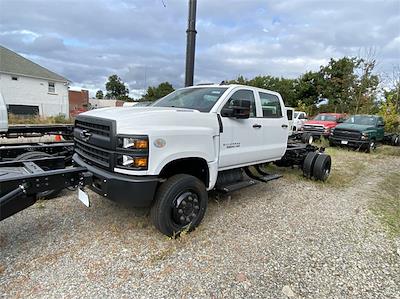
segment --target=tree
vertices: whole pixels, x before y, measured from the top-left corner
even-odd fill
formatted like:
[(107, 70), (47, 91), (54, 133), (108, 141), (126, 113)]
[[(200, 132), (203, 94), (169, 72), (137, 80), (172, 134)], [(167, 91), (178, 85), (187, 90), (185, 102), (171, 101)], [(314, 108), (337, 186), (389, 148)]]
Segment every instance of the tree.
[(270, 90), (275, 91), (280, 93), (284, 101), (287, 106), (295, 107), (297, 105), (296, 86), (299, 80), (295, 79), (290, 79), (279, 77), (275, 77), (267, 75), (268, 76), (257, 76), (249, 80), (240, 75), (236, 80), (232, 80), (227, 83), (236, 84), (247, 85)]
[(98, 90), (96, 93), (96, 99), (103, 99), (104, 97), (103, 91), (102, 90)]
[(396, 109), (395, 96), (394, 94), (390, 94), (381, 104), (379, 111), (379, 114), (384, 118), (385, 124), (385, 131), (388, 132), (394, 132), (398, 131), (400, 115), (397, 111)]
[(154, 101), (159, 99), (167, 95), (175, 90), (172, 85), (168, 82), (164, 82), (155, 87), (151, 87), (153, 86), (148, 87), (147, 92), (143, 97), (143, 100), (150, 101)]
[(386, 77), (386, 82), (389, 87), (387, 90), (384, 90), (384, 94), (386, 99), (390, 96), (392, 97), (392, 101), (393, 101), (396, 107), (397, 112), (400, 114), (400, 65), (397, 65), (393, 67), (393, 69), (392, 74), (388, 75), (386, 73), (387, 79)]
[(112, 75), (108, 78), (108, 82), (106, 84), (106, 88), (107, 92), (106, 97), (108, 99), (116, 99), (125, 100), (128, 98), (129, 90), (125, 85), (121, 78), (116, 75)]
[[(324, 88), (324, 78), (320, 72), (315, 72), (309, 71), (301, 76), (298, 80), (296, 87), (297, 106), (302, 107), (307, 114), (311, 115), (316, 113), (317, 111), (315, 104), (318, 99), (321, 95)], [(306, 109), (303, 107), (307, 107)]]
[(333, 111), (342, 112), (342, 113), (348, 111), (353, 105), (355, 86), (356, 76), (354, 72), (357, 65), (357, 59), (353, 57), (344, 57), (340, 59), (335, 59), (331, 58), (327, 66), (321, 66), (320, 70), (320, 74), (324, 80), (323, 87), (321, 91), (321, 96), (329, 99), (329, 109)]

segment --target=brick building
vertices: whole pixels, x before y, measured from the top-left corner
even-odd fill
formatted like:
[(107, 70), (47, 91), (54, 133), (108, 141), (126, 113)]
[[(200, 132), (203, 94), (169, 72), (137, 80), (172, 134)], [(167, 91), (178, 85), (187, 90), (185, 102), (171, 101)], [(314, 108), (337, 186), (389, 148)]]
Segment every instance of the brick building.
[(80, 89), (82, 90), (75, 90), (71, 89), (68, 91), (69, 97), (69, 113), (71, 117), (73, 117), (80, 113), (84, 112), (88, 110), (89, 102), (89, 94), (88, 90)]

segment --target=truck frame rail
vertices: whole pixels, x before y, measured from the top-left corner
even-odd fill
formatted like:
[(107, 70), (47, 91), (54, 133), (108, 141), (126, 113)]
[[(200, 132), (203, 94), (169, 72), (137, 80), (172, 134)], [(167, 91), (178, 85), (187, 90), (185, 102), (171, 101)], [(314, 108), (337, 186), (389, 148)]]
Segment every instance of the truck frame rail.
[(49, 190), (83, 186), (91, 183), (91, 174), (83, 167), (71, 167), (65, 168), (65, 161), (64, 157), (50, 157), (23, 161), (0, 162), (0, 221), (5, 219), (22, 210), (34, 204), (39, 199), (38, 194)]

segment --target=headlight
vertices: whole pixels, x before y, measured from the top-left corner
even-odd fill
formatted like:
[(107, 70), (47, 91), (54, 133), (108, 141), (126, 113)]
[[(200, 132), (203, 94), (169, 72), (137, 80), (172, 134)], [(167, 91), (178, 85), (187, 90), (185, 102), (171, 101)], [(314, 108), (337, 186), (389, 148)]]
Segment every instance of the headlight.
[(126, 149), (130, 149), (147, 150), (149, 145), (147, 136), (136, 136), (132, 137), (119, 137), (118, 140), (118, 147), (121, 148)]
[(118, 155), (117, 160), (117, 165), (125, 168), (138, 169), (147, 169), (148, 163), (148, 157), (146, 156), (139, 156), (123, 155)]
[(144, 170), (148, 169), (148, 161), (149, 145), (149, 141), (148, 136), (144, 136), (118, 136), (117, 152), (116, 159), (116, 167), (135, 170)]
[(361, 136), (361, 139), (365, 140), (368, 139), (369, 135), (367, 132), (363, 132)]

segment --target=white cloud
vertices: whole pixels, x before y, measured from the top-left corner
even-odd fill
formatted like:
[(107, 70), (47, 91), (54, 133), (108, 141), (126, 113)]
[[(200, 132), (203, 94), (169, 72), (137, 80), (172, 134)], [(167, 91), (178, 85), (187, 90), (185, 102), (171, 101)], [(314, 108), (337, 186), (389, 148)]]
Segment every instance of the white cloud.
[[(197, 44), (195, 78), (196, 82), (218, 82), (235, 77), (240, 74), (249, 77), (261, 74), (295, 77), (308, 70), (316, 70), (331, 57), (336, 57), (357, 55), (361, 49), (373, 47), (376, 51), (380, 72), (390, 72), (394, 64), (399, 64), (400, 34), (400, 4), (399, 0), (375, 1), (351, 1), (283, 0), (279, 1), (251, 0), (247, 1), (235, 0), (198, 0)], [(28, 1), (1, 0), (0, 5), (0, 43), (69, 78), (76, 85), (88, 88), (92, 91), (102, 88), (108, 76), (116, 72), (128, 84), (132, 94), (138, 96), (148, 87), (168, 80), (178, 87), (183, 85), (185, 58), (185, 44), (187, 20), (187, 1), (177, 0), (167, 0), (165, 8), (159, 0), (136, 1), (118, 0), (57, 1), (49, 2), (44, 0)]]

